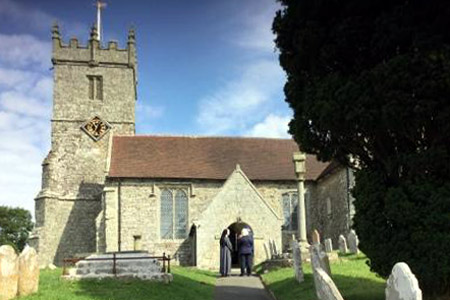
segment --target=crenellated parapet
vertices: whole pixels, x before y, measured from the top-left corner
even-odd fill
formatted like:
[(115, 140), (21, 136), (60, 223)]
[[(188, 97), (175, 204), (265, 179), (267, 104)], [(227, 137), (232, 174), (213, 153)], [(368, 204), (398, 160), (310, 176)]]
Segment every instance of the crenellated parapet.
[(53, 51), (52, 52), (52, 61), (54, 65), (61, 64), (87, 65), (93, 67), (97, 66), (120, 67), (126, 67), (134, 69), (136, 72), (136, 52), (135, 29), (130, 29), (129, 31), (127, 45), (126, 49), (119, 49), (117, 41), (109, 41), (104, 48), (98, 39), (97, 27), (93, 26), (90, 33), (90, 38), (87, 45), (80, 45), (78, 39), (74, 37), (69, 40), (69, 43), (64, 43), (60, 34), (58, 25), (54, 23), (52, 30)]

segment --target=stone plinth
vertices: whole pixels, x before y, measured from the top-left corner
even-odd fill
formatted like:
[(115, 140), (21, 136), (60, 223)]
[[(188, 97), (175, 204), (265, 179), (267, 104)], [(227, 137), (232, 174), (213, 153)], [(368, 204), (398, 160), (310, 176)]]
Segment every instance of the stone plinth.
[(167, 283), (172, 281), (173, 275), (162, 272), (161, 262), (156, 259), (150, 258), (149, 254), (144, 252), (140, 253), (131, 253), (116, 253), (116, 264), (113, 263), (113, 254), (97, 254), (89, 256), (77, 263), (74, 268), (69, 271), (70, 274), (63, 276), (68, 279), (85, 279), (92, 278), (96, 279), (107, 278), (138, 278), (144, 280), (150, 280), (159, 281)]

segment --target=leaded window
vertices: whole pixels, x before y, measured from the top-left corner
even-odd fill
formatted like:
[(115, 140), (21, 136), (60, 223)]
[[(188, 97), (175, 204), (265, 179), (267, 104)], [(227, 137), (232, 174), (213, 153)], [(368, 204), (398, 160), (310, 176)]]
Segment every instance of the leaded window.
[(170, 189), (163, 189), (161, 193), (161, 219), (160, 234), (162, 239), (182, 239), (187, 236), (188, 214), (188, 199), (187, 194), (184, 190), (178, 189), (168, 190)]
[(293, 231), (298, 229), (298, 198), (297, 193), (286, 193), (282, 195), (282, 202), (284, 221), (283, 226), (283, 230), (291, 230)]

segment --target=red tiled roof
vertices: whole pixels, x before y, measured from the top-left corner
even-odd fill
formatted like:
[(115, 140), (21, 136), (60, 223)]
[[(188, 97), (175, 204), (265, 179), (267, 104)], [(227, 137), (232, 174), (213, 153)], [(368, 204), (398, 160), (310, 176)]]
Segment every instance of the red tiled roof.
[[(238, 164), (250, 180), (295, 180), (294, 166), (292, 160), (293, 152), (298, 151), (298, 146), (292, 139), (251, 138), (231, 137), (193, 137), (159, 136), (115, 136), (113, 140), (109, 177), (134, 178), (213, 179), (224, 180), (229, 176)], [(328, 164), (316, 161), (315, 156), (307, 155), (306, 167), (307, 171), (306, 180), (314, 180), (318, 177)]]

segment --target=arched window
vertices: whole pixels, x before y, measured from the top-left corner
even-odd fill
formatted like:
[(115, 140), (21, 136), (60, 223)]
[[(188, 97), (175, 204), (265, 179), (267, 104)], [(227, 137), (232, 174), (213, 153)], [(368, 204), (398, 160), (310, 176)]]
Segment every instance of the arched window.
[(176, 191), (175, 200), (175, 238), (185, 238), (187, 233), (187, 226), (188, 206), (188, 200), (187, 196), (185, 192), (181, 190)]
[(173, 239), (173, 196), (171, 191), (164, 189), (161, 194), (161, 207), (160, 211), (161, 215), (160, 235), (162, 239)]
[(282, 201), (283, 213), (284, 219), (283, 230), (290, 230), (292, 231), (297, 230), (298, 226), (298, 197), (297, 193), (291, 193), (286, 193), (282, 195)]
[(161, 216), (160, 235), (161, 239), (181, 239), (186, 238), (187, 234), (188, 216), (188, 200), (187, 193), (180, 189), (175, 189), (171, 190), (167, 189), (163, 189), (161, 193), (161, 211), (160, 209)]

